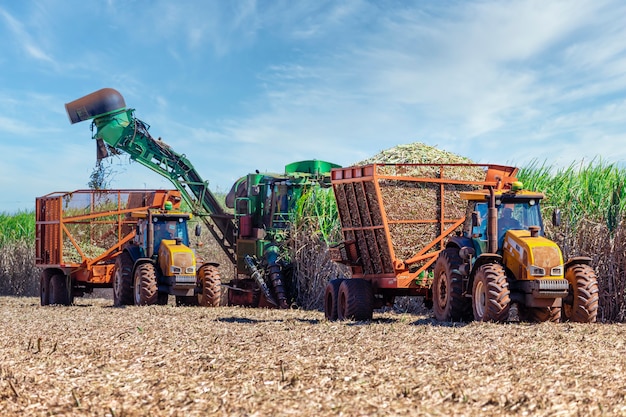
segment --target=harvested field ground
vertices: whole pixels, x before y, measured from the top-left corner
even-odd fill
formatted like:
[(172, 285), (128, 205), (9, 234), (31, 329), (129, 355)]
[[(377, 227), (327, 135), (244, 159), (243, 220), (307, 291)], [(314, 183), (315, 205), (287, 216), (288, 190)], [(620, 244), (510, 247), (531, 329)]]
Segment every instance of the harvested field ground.
[(110, 299), (76, 299), (76, 307), (40, 307), (37, 298), (0, 297), (0, 308), (3, 330), (0, 339), (0, 415), (188, 416), (221, 415), (261, 416), (288, 415), (434, 415), (521, 415), (544, 416), (569, 415), (626, 415), (626, 346), (623, 324), (495, 324), (439, 325), (426, 316), (376, 312), (373, 322), (327, 322), (321, 312), (293, 310), (285, 311), (222, 307), (214, 309), (166, 306), (113, 308)]

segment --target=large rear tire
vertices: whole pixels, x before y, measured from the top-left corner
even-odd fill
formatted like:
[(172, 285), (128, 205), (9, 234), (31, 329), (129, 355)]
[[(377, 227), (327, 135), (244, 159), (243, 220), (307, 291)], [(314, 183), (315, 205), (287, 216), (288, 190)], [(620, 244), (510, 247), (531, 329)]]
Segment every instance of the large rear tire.
[(501, 265), (494, 263), (489, 263), (480, 266), (474, 278), (472, 295), (474, 318), (476, 321), (489, 322), (504, 322), (508, 320), (510, 305), (510, 293), (505, 271)]
[(339, 320), (354, 320), (359, 321), (372, 320), (374, 299), (372, 287), (370, 282), (364, 279), (346, 279), (339, 285), (338, 297), (337, 314)]
[(432, 290), (433, 296), (433, 310), (435, 318), (439, 321), (464, 321), (469, 319), (471, 314), (471, 303), (467, 298), (463, 297), (462, 276), (457, 272), (462, 263), (458, 249), (454, 248), (447, 248), (440, 253), (435, 266)]
[(220, 273), (217, 267), (213, 265), (202, 265), (198, 271), (198, 276), (200, 287), (200, 292), (198, 293), (197, 300), (198, 305), (208, 307), (216, 307), (220, 306), (222, 296), (221, 291), (221, 278)]
[(330, 321), (336, 321), (338, 318), (338, 298), (339, 290), (341, 283), (345, 280), (341, 279), (331, 279), (327, 284), (325, 289), (324, 302), (324, 306), (325, 318)]
[(564, 321), (568, 321), (586, 323), (591, 323), (596, 322), (599, 302), (599, 292), (596, 273), (591, 266), (584, 264), (574, 264), (567, 269), (565, 277), (569, 282), (570, 286), (570, 295), (564, 300), (562, 317)]
[(51, 276), (49, 284), (49, 304), (56, 305), (65, 305), (67, 306), (71, 304), (71, 301), (66, 278), (63, 274), (56, 274)]
[(132, 273), (133, 263), (130, 255), (126, 252), (122, 252), (116, 259), (113, 275), (113, 288), (114, 306), (133, 305), (133, 280)]
[(49, 288), (50, 286), (50, 276), (43, 272), (40, 276), (40, 302), (41, 306), (45, 306), (50, 304)]
[(135, 271), (134, 278), (134, 301), (135, 305), (153, 305), (157, 303), (158, 299), (158, 290), (155, 267), (150, 263), (145, 263), (138, 266)]

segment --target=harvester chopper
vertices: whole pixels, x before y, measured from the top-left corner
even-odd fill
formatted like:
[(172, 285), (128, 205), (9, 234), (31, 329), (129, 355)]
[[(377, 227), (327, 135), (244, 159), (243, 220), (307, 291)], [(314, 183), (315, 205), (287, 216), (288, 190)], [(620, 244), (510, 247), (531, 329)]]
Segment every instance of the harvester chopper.
[(97, 142), (98, 158), (106, 157), (111, 149), (128, 155), (132, 159), (168, 179), (173, 184), (189, 207), (192, 214), (203, 221), (211, 234), (234, 266), (235, 277), (227, 284), (229, 305), (261, 306), (287, 308), (295, 298), (295, 287), (292, 282), (292, 265), (285, 251), (286, 235), (298, 201), (305, 191), (315, 187), (330, 187), (330, 169), (340, 167), (333, 163), (317, 160), (298, 161), (285, 166), (285, 172), (281, 174), (251, 173), (240, 178), (233, 186), (226, 198), (226, 204), (231, 212), (222, 207), (213, 193), (186, 156), (176, 152), (162, 140), (153, 138), (149, 132), (149, 125), (134, 116), (135, 109), (127, 108), (122, 94), (113, 89), (105, 88), (66, 104), (66, 110), (72, 124), (92, 119), (93, 138)]

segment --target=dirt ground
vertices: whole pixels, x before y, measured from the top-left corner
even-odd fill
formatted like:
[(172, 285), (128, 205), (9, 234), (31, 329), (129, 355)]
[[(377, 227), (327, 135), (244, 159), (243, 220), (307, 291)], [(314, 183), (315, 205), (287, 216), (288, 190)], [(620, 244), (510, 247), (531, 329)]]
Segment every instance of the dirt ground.
[(37, 298), (0, 297), (0, 313), (3, 329), (0, 339), (0, 416), (84, 415), (89, 416), (304, 416), (389, 416), (400, 415), (433, 416), (497, 416), (626, 415), (626, 344), (623, 324), (438, 324), (427, 316), (376, 312), (373, 322), (327, 322), (321, 312), (292, 310), (284, 311), (222, 307), (214, 309), (166, 306), (114, 308), (110, 299), (76, 299), (76, 307), (40, 306)]

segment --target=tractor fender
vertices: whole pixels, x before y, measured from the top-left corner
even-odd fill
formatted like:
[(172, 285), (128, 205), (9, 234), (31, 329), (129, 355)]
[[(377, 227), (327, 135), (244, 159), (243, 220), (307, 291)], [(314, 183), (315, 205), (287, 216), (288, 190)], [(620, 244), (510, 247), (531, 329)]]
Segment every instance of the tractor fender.
[(134, 264), (139, 259), (143, 257), (143, 255), (140, 247), (136, 246), (130, 246), (124, 249), (124, 251), (128, 253)]
[(564, 268), (566, 272), (572, 265), (587, 265), (591, 266), (592, 259), (590, 257), (580, 256), (570, 258), (567, 262), (565, 262)]
[(215, 262), (205, 262), (198, 266), (197, 270), (199, 270), (201, 268), (206, 265), (216, 267), (216, 268), (220, 266), (220, 264)]
[(466, 237), (460, 236), (451, 236), (446, 244), (446, 248), (455, 247), (453, 248), (458, 248), (459, 250), (464, 247), (473, 247), (473, 244), (472, 239)]
[(468, 286), (470, 290), (473, 286), (473, 281), (477, 270), (483, 265), (491, 263), (495, 263), (502, 264), (503, 260), (502, 256), (498, 254), (494, 253), (484, 253), (475, 258), (472, 267), (472, 269), (469, 275)]

